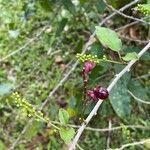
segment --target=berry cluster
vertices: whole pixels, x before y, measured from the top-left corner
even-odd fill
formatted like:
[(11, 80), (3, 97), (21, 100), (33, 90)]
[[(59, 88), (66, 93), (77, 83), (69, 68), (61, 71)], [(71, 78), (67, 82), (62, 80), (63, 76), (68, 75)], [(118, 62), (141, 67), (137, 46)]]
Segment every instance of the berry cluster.
[(21, 97), (17, 92), (13, 92), (15, 93), (12, 93), (11, 98), (14, 99), (15, 104), (17, 107), (21, 107), (22, 109), (26, 110), (28, 117), (34, 117), (37, 121), (42, 120), (46, 122), (49, 122), (49, 118), (48, 117), (44, 117), (44, 114), (39, 110), (35, 110), (37, 109), (33, 106), (23, 98), (21, 98)]
[(99, 86), (98, 86), (93, 89), (95, 90), (90, 90), (87, 92), (88, 96), (92, 98), (94, 100), (92, 101), (97, 101), (98, 99), (102, 99), (103, 100), (107, 98), (108, 98), (109, 93), (108, 92), (106, 88)]
[(108, 98), (109, 93), (108, 92), (106, 88), (100, 86), (96, 86), (93, 90), (88, 90), (87, 92), (87, 80), (88, 82), (87, 77), (86, 75), (90, 73), (91, 73), (92, 70), (95, 66), (96, 65), (95, 62), (89, 61), (85, 61), (84, 64), (82, 72), (82, 74), (84, 81), (84, 101), (86, 101), (86, 95), (87, 95), (91, 98), (92, 98), (93, 101), (98, 101), (96, 100), (101, 99), (103, 100), (107, 98)]

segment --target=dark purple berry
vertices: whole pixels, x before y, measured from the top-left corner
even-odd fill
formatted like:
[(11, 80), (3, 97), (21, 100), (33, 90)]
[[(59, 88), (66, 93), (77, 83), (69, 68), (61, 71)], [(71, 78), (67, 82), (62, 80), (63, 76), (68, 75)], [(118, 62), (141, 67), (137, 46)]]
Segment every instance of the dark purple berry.
[(108, 92), (106, 88), (100, 86), (96, 86), (98, 87), (94, 88), (94, 93), (96, 97), (100, 99), (104, 99), (108, 98), (109, 93)]
[(85, 61), (84, 64), (84, 72), (86, 73), (90, 73), (95, 66), (95, 63), (90, 61)]
[(102, 99), (103, 100), (107, 98), (108, 98), (109, 93), (108, 92), (106, 88), (99, 86), (98, 86), (93, 89), (95, 90), (89, 90), (87, 94), (88, 94), (89, 98), (90, 97), (95, 101), (99, 100), (97, 99)]

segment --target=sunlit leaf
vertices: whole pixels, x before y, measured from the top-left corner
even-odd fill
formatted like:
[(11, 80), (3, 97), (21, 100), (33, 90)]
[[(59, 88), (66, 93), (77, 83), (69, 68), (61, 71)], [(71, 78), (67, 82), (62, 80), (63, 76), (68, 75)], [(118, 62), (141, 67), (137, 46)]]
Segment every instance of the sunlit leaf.
[(61, 139), (62, 137), (62, 141), (63, 139), (65, 143), (68, 144), (74, 136), (75, 134), (75, 130), (72, 128), (67, 129), (61, 128), (59, 132), (60, 134)]
[(119, 52), (122, 48), (122, 43), (120, 39), (118, 37), (117, 33), (114, 31), (110, 29), (103, 27), (96, 26), (96, 34), (99, 40), (102, 44), (104, 46), (109, 48), (114, 51)]
[(64, 125), (68, 123), (69, 119), (69, 115), (67, 111), (63, 109), (59, 109), (59, 119), (62, 124), (64, 124)]
[(134, 60), (138, 60), (138, 56), (137, 53), (133, 52), (132, 53), (128, 53), (123, 57), (121, 58), (126, 61)]
[(6, 148), (5, 144), (0, 140), (0, 150), (5, 150)]
[(148, 149), (150, 149), (150, 139), (147, 139), (144, 143), (143, 145)]

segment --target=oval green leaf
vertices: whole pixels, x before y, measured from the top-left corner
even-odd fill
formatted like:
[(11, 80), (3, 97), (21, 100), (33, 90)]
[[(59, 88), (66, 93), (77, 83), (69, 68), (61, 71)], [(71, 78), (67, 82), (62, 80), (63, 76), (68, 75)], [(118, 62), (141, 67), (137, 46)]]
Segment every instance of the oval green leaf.
[(72, 128), (67, 129), (61, 128), (59, 131), (61, 139), (67, 144), (69, 143), (74, 136), (75, 134), (75, 130)]
[(127, 87), (124, 82), (120, 81), (118, 81), (118, 82), (114, 87), (110, 93), (109, 98), (112, 106), (115, 111), (119, 117), (124, 118), (129, 116), (131, 112), (131, 108), (130, 97), (127, 91)]
[(138, 56), (136, 52), (131, 52), (133, 53), (128, 53), (123, 57), (121, 58), (125, 61), (136, 60), (138, 60)]
[(119, 52), (122, 48), (122, 43), (120, 39), (118, 37), (117, 33), (114, 31), (110, 29), (103, 27), (96, 26), (95, 29), (96, 27), (96, 34), (99, 40), (102, 44), (104, 46), (109, 48), (114, 51)]
[(69, 115), (67, 111), (63, 109), (59, 109), (59, 119), (61, 123), (61, 124), (66, 125), (68, 123), (69, 119)]

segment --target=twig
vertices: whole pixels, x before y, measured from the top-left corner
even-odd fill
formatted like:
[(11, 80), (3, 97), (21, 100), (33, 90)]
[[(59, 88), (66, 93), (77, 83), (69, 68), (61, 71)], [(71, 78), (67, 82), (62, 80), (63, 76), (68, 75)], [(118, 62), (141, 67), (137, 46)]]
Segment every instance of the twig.
[(128, 90), (128, 93), (136, 100), (140, 102), (145, 104), (149, 104), (150, 106), (150, 102), (142, 100), (141, 99), (136, 97), (132, 92)]
[[(106, 128), (98, 128), (86, 127), (85, 130), (97, 132), (104, 132), (113, 131), (117, 130), (122, 129), (122, 126), (116, 126), (118, 127)], [(150, 127), (149, 126), (135, 125), (125, 125), (126, 128), (136, 129), (149, 130), (150, 130)], [(81, 127), (82, 126), (70, 124), (67, 124), (68, 127), (77, 128), (77, 129)], [(54, 124), (61, 125), (61, 123), (56, 121), (50, 121)]]
[(139, 23), (139, 21), (135, 21), (133, 22), (132, 22), (128, 24), (126, 24), (122, 26), (115, 29), (115, 31), (123, 30), (138, 23)]
[(150, 22), (147, 22), (141, 19), (136, 18), (131, 16), (129, 16), (117, 10), (110, 5), (108, 4), (106, 0), (103, 0), (103, 1), (106, 5), (106, 6), (118, 14), (126, 18), (130, 19), (144, 23), (149, 24), (150, 26)]
[(83, 150), (85, 149), (81, 148), (81, 146), (77, 144), (77, 147), (80, 149), (78, 150)]
[(135, 21), (130, 23), (129, 23), (123, 26), (116, 28), (115, 31), (123, 30), (138, 23), (139, 23), (139, 21)]
[(107, 148), (105, 149), (109, 149), (110, 147), (111, 135), (112, 122), (110, 118), (109, 121), (109, 125), (108, 129), (109, 129), (108, 133), (107, 142)]
[(61, 50), (56, 50), (58, 51), (51, 52), (51, 54), (48, 54), (51, 56), (57, 54), (61, 52)]
[(150, 41), (141, 40), (135, 39), (125, 36), (121, 34), (118, 34), (120, 38), (121, 38), (131, 41), (137, 42), (142, 44), (146, 44)]
[(148, 74), (146, 74), (139, 76), (133, 79), (136, 80), (138, 79), (149, 78), (150, 76), (149, 72)]
[[(69, 145), (69, 150), (71, 150), (75, 149), (75, 145), (76, 145), (80, 137), (86, 126), (90, 121), (93, 117), (93, 116), (97, 114), (97, 110), (98, 110), (103, 101), (99, 99), (99, 101), (98, 101), (93, 109), (89, 115), (86, 119), (85, 121), (79, 129), (77, 133), (70, 146)], [(126, 67), (118, 74), (117, 73), (114, 79), (110, 85), (108, 86), (107, 90), (110, 92), (115, 85), (118, 81), (125, 73), (130, 71), (130, 69), (132, 66), (137, 60), (134, 60), (130, 61)], [(140, 58), (150, 47), (150, 42), (139, 52), (138, 57)]]
[(108, 150), (123, 150), (125, 148), (132, 146), (138, 145), (142, 145), (147, 142), (150, 141), (150, 139), (145, 139), (147, 140), (144, 140), (137, 142), (130, 143), (122, 145), (120, 148), (110, 149)]
[[(118, 10), (120, 12), (124, 11), (125, 10), (131, 6), (135, 4), (140, 1), (142, 0), (136, 0), (132, 1), (131, 3), (129, 3), (123, 7)], [(117, 14), (117, 12), (113, 12), (113, 13), (104, 19), (102, 21), (99, 25), (101, 26), (102, 25), (108, 20), (113, 17), (113, 16)]]
[[(53, 90), (54, 91), (50, 92), (47, 98), (41, 106), (40, 109), (41, 111), (43, 107), (44, 109), (44, 106), (48, 103), (50, 96), (52, 96), (57, 90), (67, 79), (72, 72), (76, 67), (78, 64), (78, 62), (76, 62), (70, 71), (66, 75), (56, 86)], [(32, 123), (33, 119), (30, 119), (27, 124), (24, 128), (20, 134), (17, 138), (15, 142), (12, 145), (9, 150), (13, 150), (20, 140), (22, 136), (27, 130), (31, 123)], [(94, 37), (95, 35), (95, 31), (90, 37), (88, 41), (85, 45), (83, 49), (83, 52), (81, 53), (85, 53), (85, 52), (88, 48), (93, 42)], [(141, 0), (135, 0), (130, 3), (126, 5), (120, 9), (119, 10), (119, 11), (123, 11), (133, 5), (140, 1)], [(101, 26), (108, 20), (117, 14), (115, 11), (113, 14), (112, 12), (112, 14), (108, 16), (99, 23), (100, 27)]]

